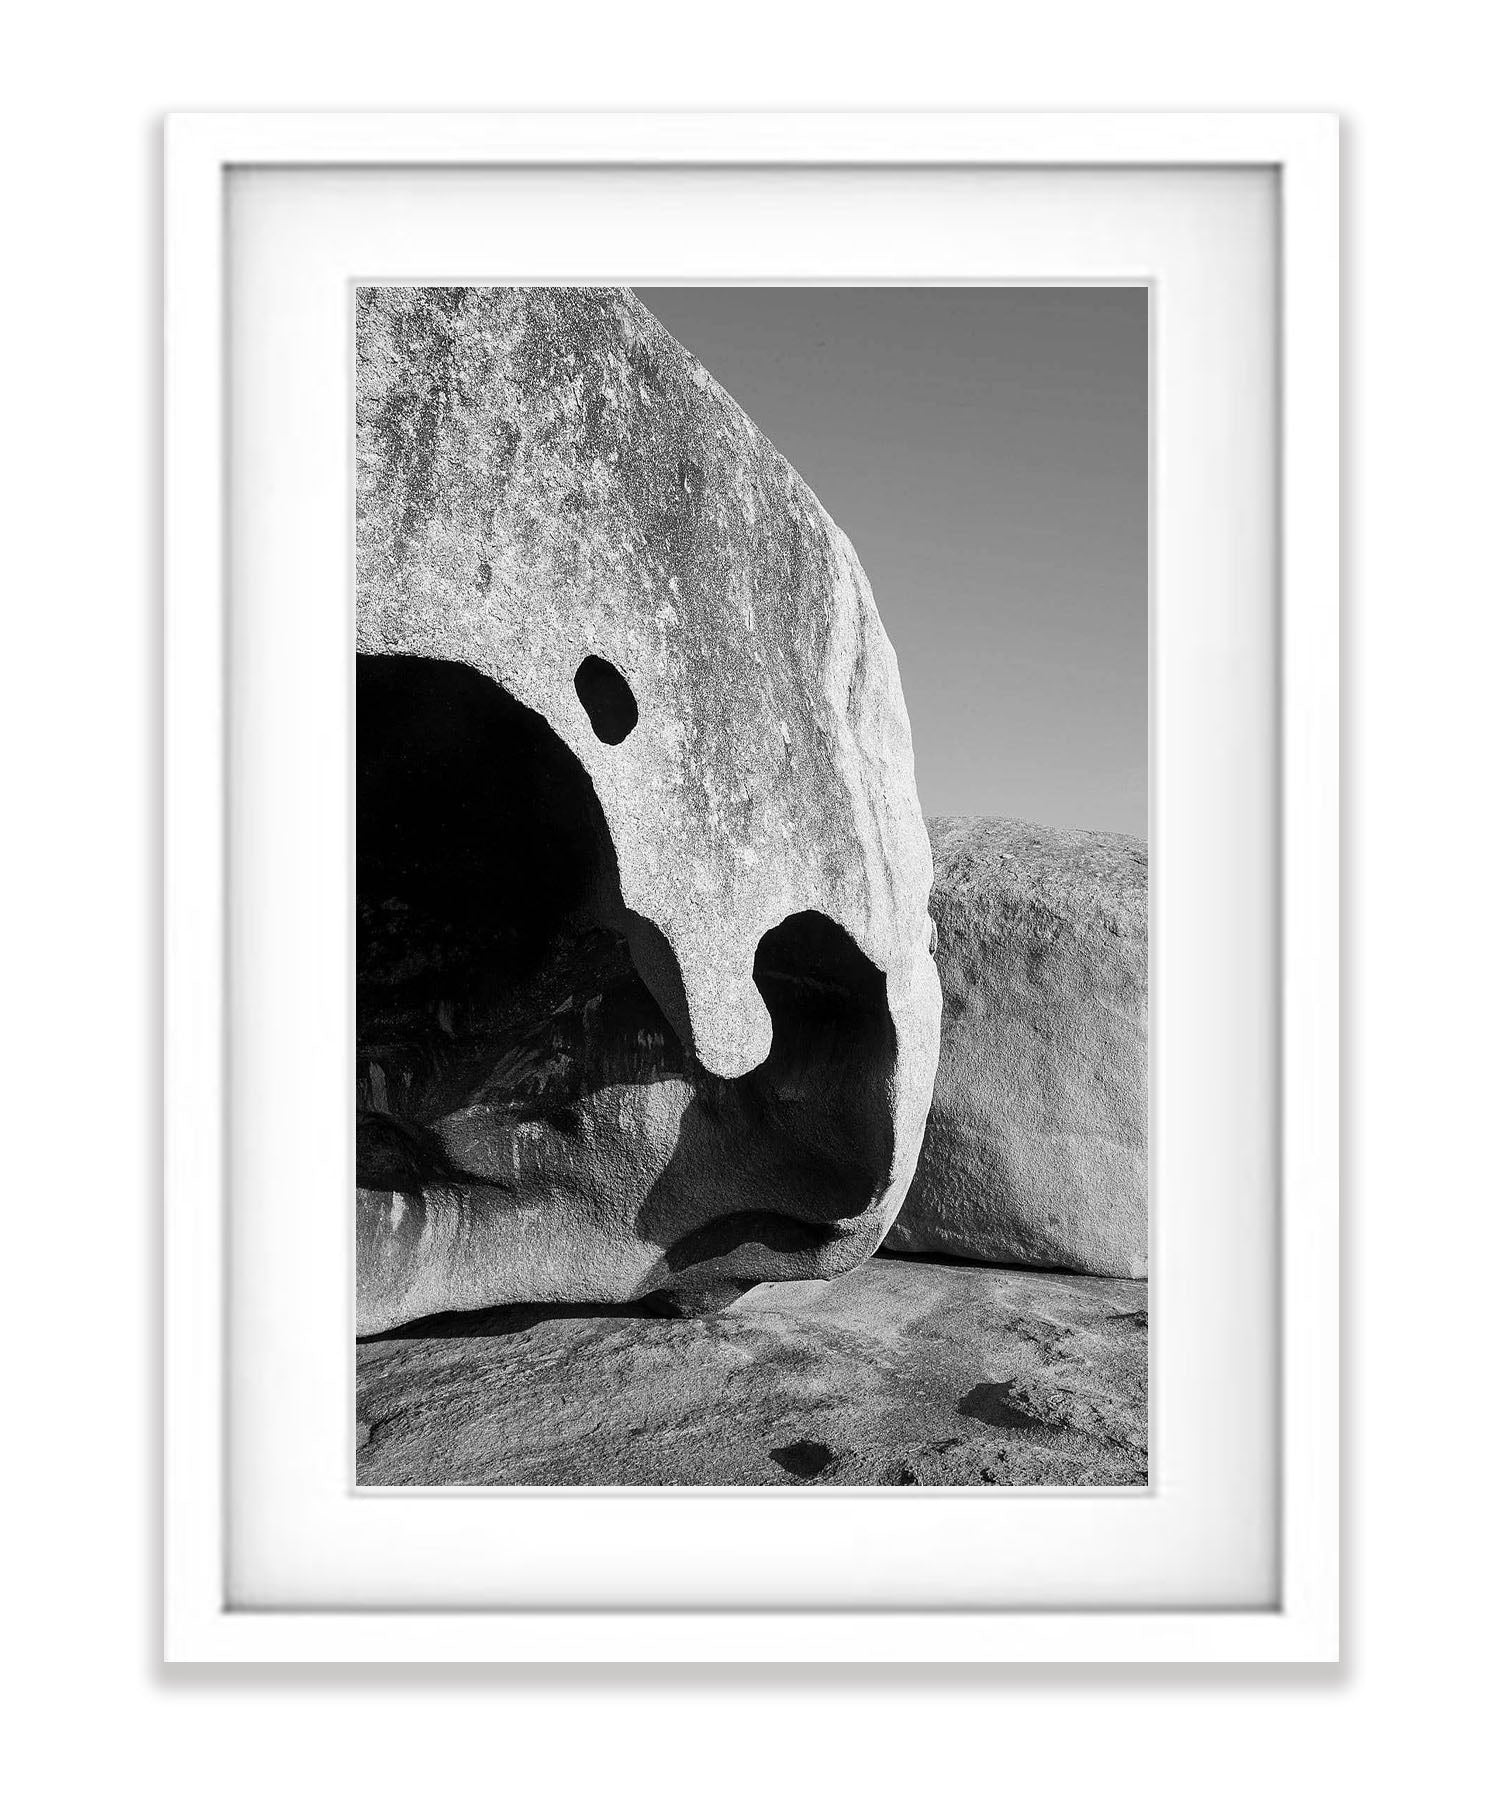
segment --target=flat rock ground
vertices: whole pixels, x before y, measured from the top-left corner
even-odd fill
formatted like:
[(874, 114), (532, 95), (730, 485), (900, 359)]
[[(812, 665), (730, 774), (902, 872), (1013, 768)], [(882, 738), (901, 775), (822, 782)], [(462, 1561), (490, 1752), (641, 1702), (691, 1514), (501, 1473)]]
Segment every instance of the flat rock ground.
[(358, 1346), (357, 1481), (363, 1485), (788, 1485), (1142, 1485), (1147, 1479), (1147, 1284), (883, 1254), (838, 1281), (762, 1284), (721, 1312), (700, 1319), (658, 1319), (637, 1308), (514, 1306), (420, 1321)]

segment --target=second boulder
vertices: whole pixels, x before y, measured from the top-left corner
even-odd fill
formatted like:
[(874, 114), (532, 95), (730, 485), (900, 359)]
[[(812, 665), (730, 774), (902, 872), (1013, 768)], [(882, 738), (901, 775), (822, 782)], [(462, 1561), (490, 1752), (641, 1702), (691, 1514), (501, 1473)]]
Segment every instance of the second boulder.
[(926, 1136), (908, 1197), (887, 1242), (890, 1249), (946, 1253), (989, 1262), (1064, 1268), (1103, 1276), (1140, 1277), (1147, 1271), (1148, 953), (1147, 852), (1144, 842), (1125, 835), (1061, 831), (999, 818), (942, 818), (928, 821), (936, 865), (931, 909), (944, 1005), (940, 1061)]

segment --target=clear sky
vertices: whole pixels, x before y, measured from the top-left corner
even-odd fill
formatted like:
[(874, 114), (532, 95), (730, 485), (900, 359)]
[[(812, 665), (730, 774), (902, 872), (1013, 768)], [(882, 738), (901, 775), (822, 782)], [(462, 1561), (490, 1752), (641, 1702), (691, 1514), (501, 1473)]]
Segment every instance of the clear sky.
[(856, 547), (897, 654), (913, 733), (919, 789), (927, 813), (1005, 814), (1056, 825), (1147, 834), (1148, 297), (1142, 288), (746, 288), (637, 289), (642, 301), (707, 367), (810, 484)]

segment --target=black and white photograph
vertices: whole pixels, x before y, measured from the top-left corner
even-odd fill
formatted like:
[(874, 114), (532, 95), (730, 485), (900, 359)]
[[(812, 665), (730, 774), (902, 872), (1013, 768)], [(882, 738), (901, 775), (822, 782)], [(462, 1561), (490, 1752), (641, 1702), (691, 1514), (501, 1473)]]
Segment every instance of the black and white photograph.
[(1148, 288), (1141, 286), (622, 287), (365, 285), (355, 291), (355, 1457), (359, 1487), (1141, 1487), (1148, 1483)]
[(1490, 1142), (1500, 970), (1485, 933), (1496, 859), (1494, 59), (1472, 0), (1411, 18), (1330, 0), (1256, 8), (934, 5), (899, 23), (855, 7), (265, 5), (242, 18), (171, 0), (85, 5), (19, 17), (7, 96), (6, 822), (8, 1758), (19, 1795), (94, 1797), (140, 1774), (156, 1800), (666, 1793), (917, 1800), (990, 1784), (1055, 1800), (1474, 1792), (1491, 1763), (1493, 1495), (1482, 1401), (1500, 1249)]

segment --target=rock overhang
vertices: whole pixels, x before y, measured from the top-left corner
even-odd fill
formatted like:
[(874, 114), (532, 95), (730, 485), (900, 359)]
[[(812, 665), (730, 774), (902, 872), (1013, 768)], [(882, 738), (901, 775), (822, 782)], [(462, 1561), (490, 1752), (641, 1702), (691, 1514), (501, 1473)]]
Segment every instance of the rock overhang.
[(933, 1077), (939, 1000), (925, 907), (931, 871), (896, 663), (853, 550), (802, 481), (714, 381), (626, 291), (372, 288), (359, 291), (357, 641), (362, 658), (420, 658), (474, 670), (543, 723), (587, 777), (612, 862), (597, 922), (622, 934), (637, 972), (705, 1082), (741, 1082), (772, 1059), (775, 1031), (756, 960), (769, 936), (803, 914), (825, 919), (878, 974), (893, 1041), (878, 1108), (891, 1120), (889, 1155), (864, 1229), (843, 1231), (832, 1262), (873, 1249), (909, 1178)]

